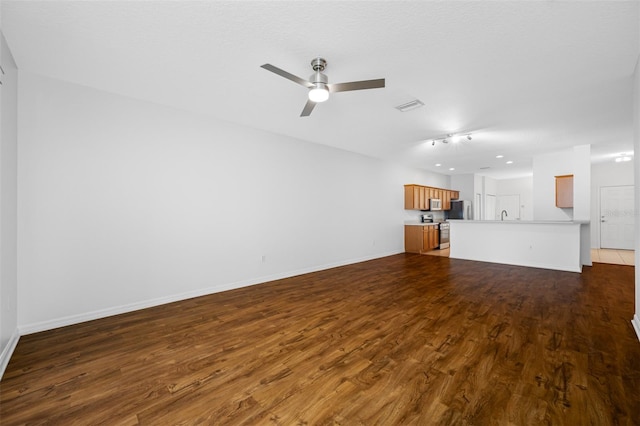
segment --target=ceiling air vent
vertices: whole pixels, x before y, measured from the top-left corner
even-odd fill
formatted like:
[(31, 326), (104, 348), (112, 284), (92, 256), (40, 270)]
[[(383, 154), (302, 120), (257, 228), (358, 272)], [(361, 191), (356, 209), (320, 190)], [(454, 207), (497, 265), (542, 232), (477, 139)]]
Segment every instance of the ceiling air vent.
[(401, 105), (396, 106), (395, 108), (401, 112), (405, 112), (422, 107), (423, 105), (424, 107), (424, 103), (417, 99), (414, 100)]

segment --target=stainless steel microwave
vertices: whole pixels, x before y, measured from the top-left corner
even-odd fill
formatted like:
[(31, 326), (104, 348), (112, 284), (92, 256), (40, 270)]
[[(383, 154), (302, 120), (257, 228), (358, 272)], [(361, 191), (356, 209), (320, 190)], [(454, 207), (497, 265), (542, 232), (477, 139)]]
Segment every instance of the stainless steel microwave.
[(431, 199), (429, 200), (430, 204), (430, 210), (442, 210), (442, 200), (440, 199)]

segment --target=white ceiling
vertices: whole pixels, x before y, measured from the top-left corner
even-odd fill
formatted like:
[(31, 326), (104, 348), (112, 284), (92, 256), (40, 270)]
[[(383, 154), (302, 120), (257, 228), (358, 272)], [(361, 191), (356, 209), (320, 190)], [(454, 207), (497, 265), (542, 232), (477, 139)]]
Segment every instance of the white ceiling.
[[(447, 174), (478, 173), (500, 178), (530, 173), (532, 155), (590, 143), (595, 162), (632, 149), (632, 75), (640, 50), (638, 1), (433, 2), (403, 1), (259, 1), (2, 1), (2, 29), (20, 69), (144, 100), (170, 105), (261, 129)], [(298, 117), (306, 101), (306, 89), (259, 67), (268, 62), (306, 79), (312, 72), (309, 62), (318, 55), (327, 59), (330, 82), (386, 78), (386, 88), (333, 94), (327, 103), (318, 105), (309, 118)], [(421, 141), (458, 131), (473, 132), (473, 141), (435, 146)], [(426, 106), (403, 114), (393, 107), (416, 98)]]

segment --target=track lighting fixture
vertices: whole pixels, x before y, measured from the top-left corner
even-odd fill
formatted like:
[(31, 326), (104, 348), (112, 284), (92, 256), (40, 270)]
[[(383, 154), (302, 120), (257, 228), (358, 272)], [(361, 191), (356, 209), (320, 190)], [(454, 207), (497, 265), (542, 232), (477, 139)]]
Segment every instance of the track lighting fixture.
[(467, 140), (470, 141), (472, 140), (472, 133), (465, 133), (463, 134), (448, 134), (445, 136), (431, 139), (431, 146), (435, 146), (438, 141), (444, 144), (448, 144), (449, 142), (456, 143), (462, 141), (465, 136)]
[(614, 161), (617, 162), (627, 162), (632, 160), (632, 157), (633, 153), (620, 153), (615, 159)]

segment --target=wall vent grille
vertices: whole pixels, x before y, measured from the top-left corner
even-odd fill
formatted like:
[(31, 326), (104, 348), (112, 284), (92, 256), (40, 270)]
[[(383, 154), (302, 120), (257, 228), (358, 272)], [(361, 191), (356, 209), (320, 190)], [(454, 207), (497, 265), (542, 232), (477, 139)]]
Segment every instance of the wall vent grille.
[(396, 106), (395, 108), (401, 112), (405, 112), (422, 107), (423, 105), (424, 107), (424, 103), (417, 99), (414, 100), (401, 105)]

